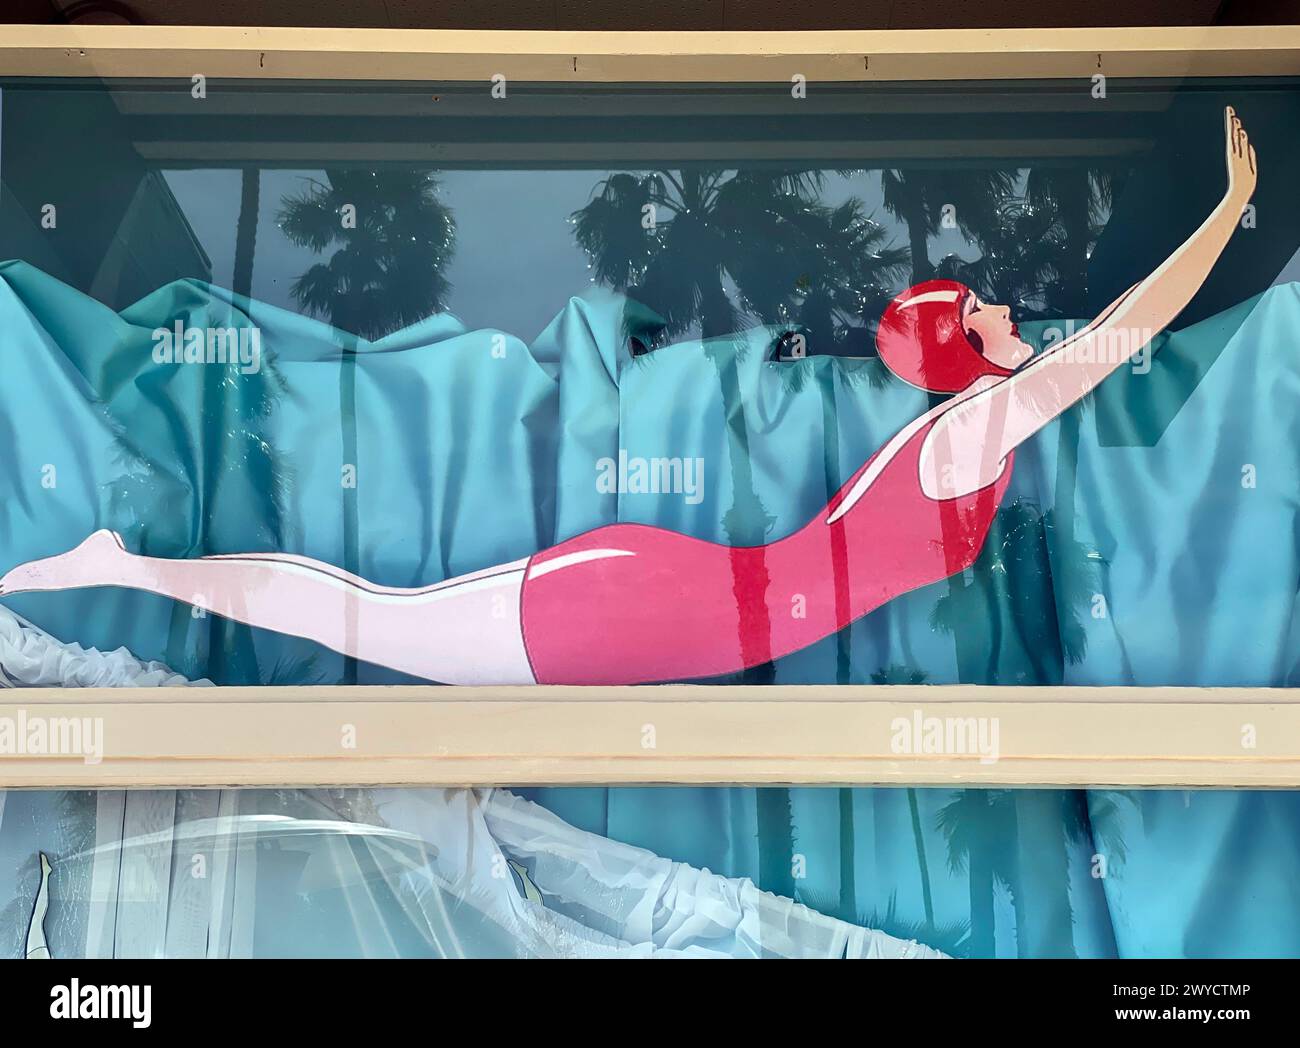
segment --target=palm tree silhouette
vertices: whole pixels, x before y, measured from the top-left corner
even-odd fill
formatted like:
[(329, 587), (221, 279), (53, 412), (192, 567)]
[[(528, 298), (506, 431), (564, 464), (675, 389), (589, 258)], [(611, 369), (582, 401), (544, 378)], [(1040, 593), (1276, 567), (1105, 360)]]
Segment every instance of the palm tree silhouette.
[(889, 231), (871, 219), (855, 197), (829, 208), (810, 202), (787, 204), (785, 221), (795, 232), (786, 238), (763, 242), (763, 250), (745, 252), (732, 272), (747, 307), (766, 324), (797, 329), (813, 353), (847, 352), (862, 356), (863, 345), (900, 281), (908, 274), (908, 250), (889, 245)]
[(946, 255), (936, 266), (936, 275), (957, 279), (968, 285), (984, 300), (1010, 305), (1017, 319), (1034, 319), (1046, 316), (1048, 290), (1059, 281), (1063, 233), (1054, 211), (1031, 204), (1023, 197), (1002, 201), (997, 207), (997, 219), (974, 238), (980, 253), (973, 261), (967, 261), (957, 254)]
[(1113, 201), (1123, 182), (1120, 173), (1107, 168), (1032, 168), (1024, 179), (1024, 196), (1003, 196), (972, 225), (962, 227), (981, 252), (973, 262), (952, 254), (941, 260), (935, 272), (964, 281), (986, 300), (1009, 304), (1020, 319), (1081, 319), (1087, 311), (1087, 263)]
[(881, 184), (885, 208), (907, 226), (911, 266), (911, 283), (915, 284), (936, 275), (929, 257), (928, 242), (948, 222), (971, 238), (977, 239), (999, 225), (998, 210), (1014, 189), (1016, 178), (1015, 171), (997, 169), (987, 170), (940, 170), (924, 168), (920, 169), (887, 169), (882, 171)]
[(327, 261), (315, 263), (293, 283), (291, 294), (304, 308), (352, 336), (373, 340), (444, 309), (451, 285), (443, 272), (455, 250), (455, 224), (450, 210), (438, 199), (438, 184), (433, 172), (417, 170), (359, 170), (329, 169), (323, 181), (312, 179), (300, 194), (283, 199), (276, 219), (289, 240), (320, 255), (333, 248)]
[(834, 897), (810, 890), (801, 901), (813, 910), (865, 928), (876, 930), (899, 939), (919, 942), (954, 957), (979, 956), (970, 952), (969, 928), (966, 923), (957, 921), (940, 924), (926, 920), (911, 920), (899, 916), (896, 893), (890, 895), (884, 909), (874, 908), (868, 910), (848, 909), (838, 906)]
[(982, 660), (963, 668), (962, 682), (985, 684), (1060, 684), (1065, 665), (1082, 661), (1088, 644), (1080, 609), (1090, 606), (1104, 562), (1096, 552), (1077, 542), (1063, 540), (1058, 528), (1056, 510), (1042, 511), (1028, 500), (1018, 499), (998, 510), (978, 560), (965, 574), (963, 587), (939, 597), (931, 610), (930, 625), (943, 632), (974, 631), (984, 643)]
[(877, 317), (879, 298), (893, 286), (906, 267), (906, 251), (887, 245), (888, 232), (866, 215), (861, 201), (853, 197), (832, 208), (818, 199), (824, 181), (819, 171), (744, 171), (685, 169), (613, 174), (597, 186), (589, 203), (572, 215), (575, 238), (591, 259), (594, 279), (646, 303), (664, 319), (664, 335), (679, 335), (697, 326), (704, 340), (733, 333), (744, 314), (769, 324), (808, 325), (812, 352), (829, 352), (855, 321)]
[[(966, 789), (939, 811), (936, 825), (947, 841), (949, 868), (955, 875), (968, 871), (971, 914), (970, 957), (994, 957), (994, 906), (996, 885), (1002, 885), (1011, 896), (1016, 915), (1018, 953), (1023, 957), (1050, 952), (1070, 956), (1074, 951), (1069, 931), (1072, 923), (1069, 894), (1058, 889), (1069, 884), (1068, 846), (1079, 842), (1092, 843), (1107, 860), (1108, 874), (1124, 862), (1128, 850), (1119, 826), (1120, 801), (1127, 801), (1141, 811), (1134, 796), (1120, 791), (1096, 793), (1090, 807), (1083, 792), (1071, 791), (1020, 791), (989, 789)], [(1045, 826), (1062, 828), (1063, 842), (1037, 836)], [(1048, 867), (1024, 862), (1026, 852), (1039, 852)], [(1077, 874), (1083, 884), (1092, 873), (1091, 856), (1087, 857), (1088, 869)]]
[[(934, 918), (931, 879), (924, 837), (924, 829), (920, 815), (918, 791), (914, 788), (907, 788), (906, 792), (921, 882), (923, 906), (926, 922), (933, 924)], [(928, 674), (923, 671), (899, 665), (891, 665), (871, 674), (871, 682), (876, 685), (918, 685), (924, 683)], [(841, 848), (845, 847), (842, 823), (841, 836)], [(849, 849), (853, 846), (850, 838)]]
[[(238, 417), (238, 401), (222, 375), (203, 383), (204, 419), (223, 419), (223, 423), (214, 427), (214, 438), (204, 442), (203, 505), (210, 507), (220, 504), (218, 495), (229, 437), (240, 432), (244, 424)], [(251, 628), (220, 616), (210, 616), (207, 624), (208, 644), (206, 673), (217, 680), (236, 680), (247, 683), (262, 683), (255, 653)], [(236, 242), (231, 290), (246, 301), (252, 297), (252, 282), (257, 226), (260, 208), (260, 168), (246, 167), (241, 170), (241, 196), (236, 228)], [(176, 635), (190, 617), (190, 609), (177, 605), (172, 612), (172, 633)], [(279, 531), (278, 503), (272, 498), (271, 531)], [(262, 404), (256, 414), (261, 416), (269, 405)], [(203, 521), (205, 535), (211, 522)], [(232, 406), (236, 417), (230, 418)]]
[[(963, 682), (983, 684), (1061, 684), (1065, 665), (1082, 660), (1088, 641), (1079, 610), (1091, 602), (1103, 563), (1093, 551), (1057, 532), (1055, 510), (1045, 513), (1022, 499), (1000, 509), (977, 563), (933, 605), (930, 624), (939, 630), (967, 635), (967, 651), (984, 650), (981, 660), (967, 659), (960, 671)], [(1003, 800), (1013, 807), (1016, 868), (1001, 875), (1012, 890), (1016, 906), (1019, 949), (1054, 955), (1073, 955), (1068, 863), (1071, 826), (1066, 810), (1082, 796), (1064, 791), (1018, 791)], [(953, 838), (977, 832), (954, 821), (977, 810), (973, 801), (954, 811), (940, 826), (950, 838), (950, 857), (968, 852), (967, 845), (952, 845)], [(991, 890), (987, 862), (972, 860), (972, 900)], [(988, 946), (988, 905), (981, 901), (979, 910), (972, 910), (972, 938)]]
[(1015, 825), (1011, 791), (992, 789), (966, 789), (958, 792), (957, 797), (939, 810), (936, 819), (937, 830), (946, 838), (949, 870), (955, 874), (968, 872), (970, 909), (969, 957), (993, 957), (995, 953), (994, 916), (995, 890), (999, 883), (1014, 892), (1016, 873), (1014, 861)]
[[(331, 322), (341, 351), (340, 393), (344, 462), (357, 463), (356, 394), (356, 357), (361, 340), (374, 340), (442, 310), (451, 288), (444, 271), (455, 250), (455, 224), (450, 210), (438, 199), (436, 178), (431, 171), (399, 169), (381, 170), (328, 169), (324, 181), (312, 179), (300, 194), (283, 198), (276, 220), (290, 241), (320, 254), (330, 251), (328, 260), (315, 263), (292, 284), (291, 295), (309, 312)], [(359, 572), (357, 489), (344, 487), (342, 491), (343, 527), (343, 568)], [(357, 683), (357, 662), (349, 656), (344, 662), (344, 683)]]
[(1026, 179), (1025, 198), (1028, 204), (1050, 215), (1060, 227), (1056, 278), (1044, 289), (1045, 307), (1048, 314), (1059, 318), (1083, 318), (1087, 310), (1087, 264), (1122, 182), (1122, 175), (1113, 169), (1066, 167), (1036, 167), (1030, 170)]

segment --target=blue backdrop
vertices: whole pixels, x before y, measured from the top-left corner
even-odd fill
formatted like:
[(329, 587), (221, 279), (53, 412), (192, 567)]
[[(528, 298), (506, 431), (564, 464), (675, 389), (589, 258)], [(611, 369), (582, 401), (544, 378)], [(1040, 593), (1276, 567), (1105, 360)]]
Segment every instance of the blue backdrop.
[[(926, 395), (893, 380), (874, 359), (769, 360), (775, 332), (765, 329), (628, 356), (628, 338), (654, 321), (620, 297), (599, 293), (572, 301), (533, 344), (441, 314), (374, 343), (194, 280), (170, 284), (119, 314), (22, 262), (0, 264), (0, 485), (0, 568), (68, 549), (98, 527), (122, 532), (130, 549), (163, 557), (275, 549), (320, 558), (387, 585), (419, 585), (516, 558), (603, 523), (638, 520), (737, 545), (780, 536), (803, 524), (888, 436), (927, 407)], [(1294, 685), (1300, 683), (1300, 339), (1300, 286), (1290, 283), (1158, 341), (1150, 371), (1126, 370), (1018, 453), (1013, 483), (979, 563), (962, 576), (902, 597), (844, 631), (745, 679), (769, 683), (960, 682), (1017, 684)], [(655, 788), (534, 790), (531, 795), (577, 825), (797, 897), (825, 911), (965, 954), (1300, 955), (1300, 799), (1289, 793), (1243, 793)], [(11, 607), (62, 639), (132, 652), (225, 684), (400, 681), (401, 677), (298, 640), (192, 614), (171, 601), (121, 589), (13, 597)], [(151, 331), (181, 321), (193, 327), (257, 327), (264, 347), (259, 370), (155, 363)], [(596, 462), (628, 455), (699, 457), (705, 464), (703, 499), (599, 491)], [(1027, 337), (1042, 339), (1046, 325), (1021, 325)]]

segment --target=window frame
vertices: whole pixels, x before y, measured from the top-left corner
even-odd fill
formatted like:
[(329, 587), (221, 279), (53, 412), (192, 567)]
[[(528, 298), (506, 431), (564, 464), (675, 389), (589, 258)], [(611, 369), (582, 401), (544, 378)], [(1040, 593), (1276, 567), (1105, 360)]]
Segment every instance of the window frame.
[[(0, 717), (103, 718), (106, 752), (98, 764), (76, 756), (0, 755), (0, 788), (411, 785), (711, 784), (1300, 787), (1300, 688), (1204, 688), (897, 686), (722, 687), (698, 686), (464, 688), (429, 686), (108, 689), (17, 689), (0, 691)], [(0, 42), (0, 76), (35, 77), (296, 79), (489, 82), (496, 73), (518, 82), (785, 82), (798, 73), (815, 82), (982, 79), (1300, 75), (1300, 26), (741, 33), (600, 33), (100, 26), (7, 26)], [(998, 724), (1000, 757), (993, 763), (968, 755), (893, 752), (893, 726), (920, 716)]]

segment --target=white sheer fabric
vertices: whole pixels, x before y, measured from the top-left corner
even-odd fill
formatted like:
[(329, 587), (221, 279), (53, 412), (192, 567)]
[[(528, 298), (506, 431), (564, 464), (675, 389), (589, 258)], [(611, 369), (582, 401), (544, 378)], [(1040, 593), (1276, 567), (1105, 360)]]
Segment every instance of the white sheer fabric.
[(158, 662), (140, 662), (125, 648), (104, 652), (57, 640), (0, 605), (0, 686), (43, 687), (142, 687), (190, 685), (197, 686), (208, 685), (207, 681), (189, 681)]
[[(428, 872), (479, 905), (497, 923), (513, 930), (523, 955), (542, 956), (938, 957), (931, 949), (829, 918), (796, 903), (759, 890), (748, 879), (730, 879), (665, 859), (644, 850), (575, 829), (546, 810), (503, 789), (432, 791), (379, 791), (377, 804), (391, 826), (438, 825), (439, 855)], [(510, 869), (522, 865), (542, 904), (531, 902), (502, 871)]]
[[(729, 879), (576, 829), (540, 807), (502, 789), (398, 789), (342, 791), (105, 791), (77, 794), (13, 793), (0, 817), (0, 866), (19, 871), (10, 915), (31, 915), (39, 884), (39, 851), (52, 857), (46, 937), (54, 957), (439, 956), (557, 958), (672, 957), (939, 957), (934, 950), (826, 917), (785, 898), (761, 892), (747, 879)], [(30, 929), (5, 928), (1, 952), (18, 957)], [(79, 837), (89, 846), (73, 851), (66, 843)]]

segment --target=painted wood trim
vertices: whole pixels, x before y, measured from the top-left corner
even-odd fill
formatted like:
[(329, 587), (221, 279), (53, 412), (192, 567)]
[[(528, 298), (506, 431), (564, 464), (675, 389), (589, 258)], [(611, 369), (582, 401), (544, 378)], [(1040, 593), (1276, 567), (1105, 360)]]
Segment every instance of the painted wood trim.
[[(430, 786), (657, 783), (842, 785), (847, 784), (1058, 786), (1300, 787), (1300, 689), (874, 687), (784, 687), (420, 688), (185, 688), (100, 690), (22, 689), (0, 692), (0, 745), (4, 725), (60, 718), (100, 718), (103, 761), (89, 764), (81, 757), (0, 752), (0, 788), (394, 785)], [(900, 719), (913, 724), (917, 715), (997, 728), (997, 760), (982, 760), (975, 746), (949, 753), (894, 753)]]
[(787, 82), (798, 72), (812, 82), (1056, 78), (1088, 78), (1095, 74), (1150, 77), (1300, 75), (1300, 26), (900, 30), (774, 32), (579, 32), (44, 25), (0, 27), (0, 75), (111, 78), (188, 77), (199, 72), (211, 78), (419, 81), (489, 81), (494, 73), (521, 82)]

